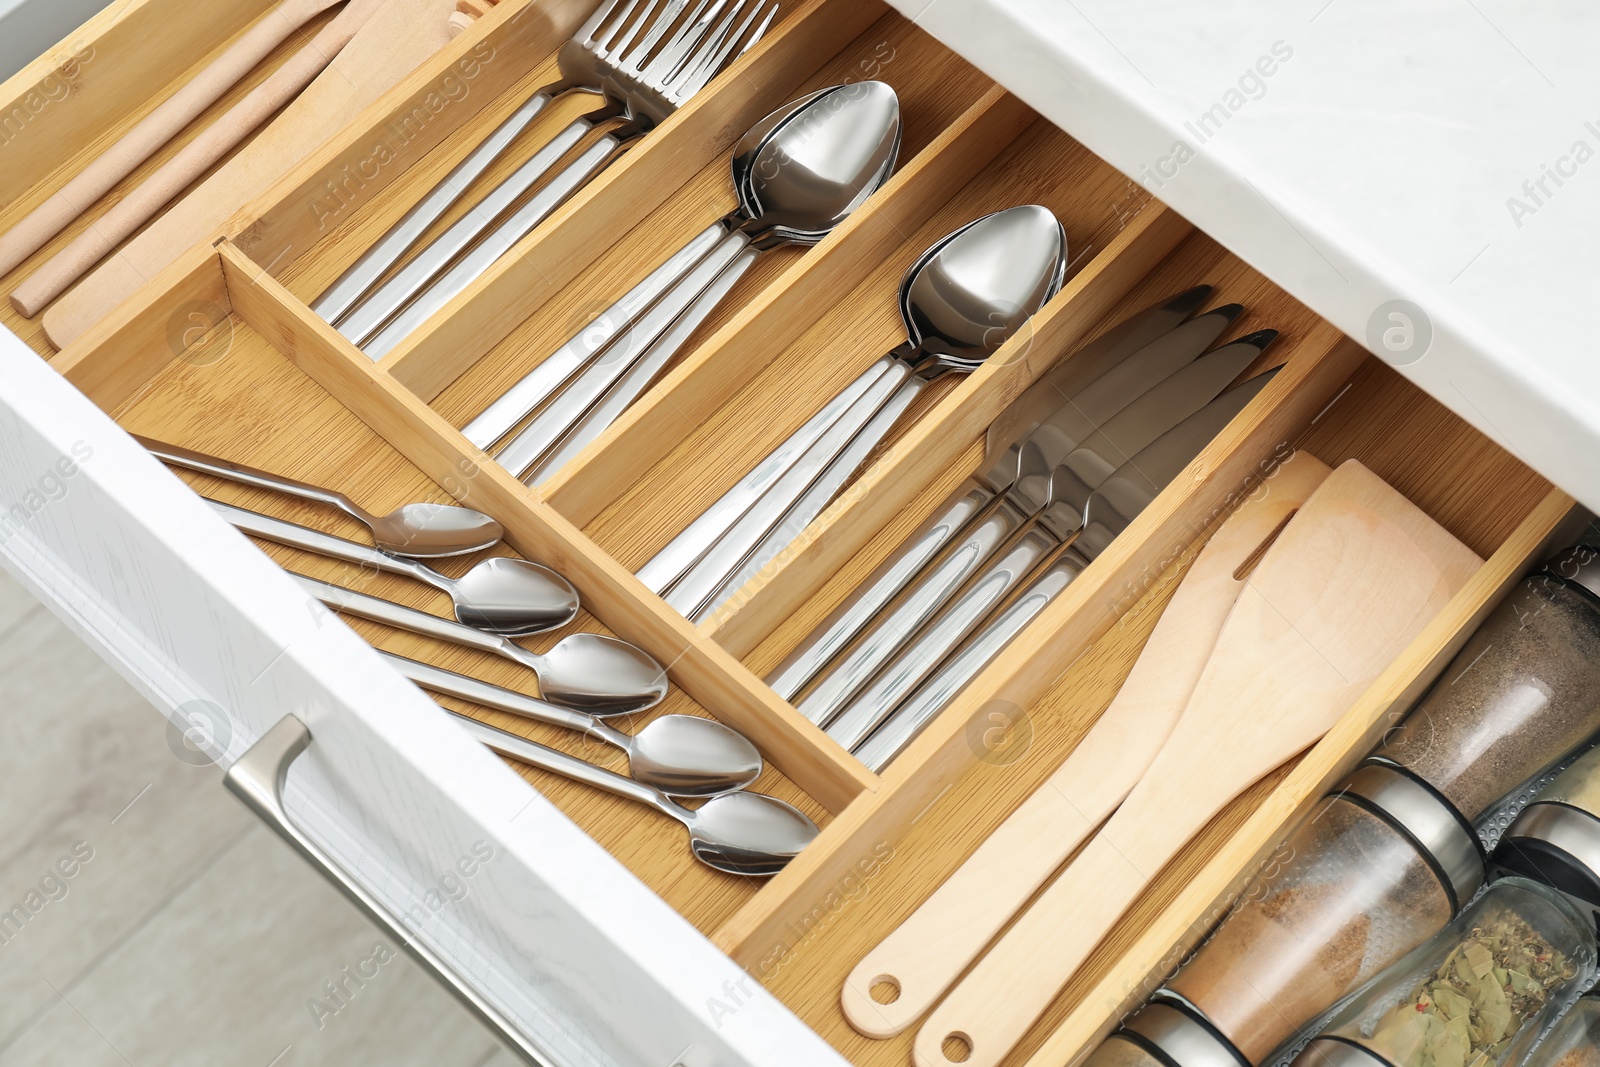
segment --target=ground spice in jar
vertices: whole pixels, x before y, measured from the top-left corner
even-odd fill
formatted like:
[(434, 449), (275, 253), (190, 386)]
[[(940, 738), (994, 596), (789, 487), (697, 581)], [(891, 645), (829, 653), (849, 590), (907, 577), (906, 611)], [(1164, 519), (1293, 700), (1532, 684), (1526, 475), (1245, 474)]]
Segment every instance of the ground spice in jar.
[(1600, 1067), (1600, 1001), (1592, 994), (1579, 1000), (1569, 1013), (1562, 1018), (1534, 1050), (1527, 1063), (1527, 1067)]
[(1375, 814), (1349, 800), (1335, 797), (1287, 841), (1277, 870), (1251, 891), (1166, 987), (1197, 1008), (1252, 1063), (1263, 1063), (1270, 1053), (1367, 980), (1444, 927), (1453, 916), (1450, 900), (1436, 873), (1409, 838)]
[(1546, 573), (1526, 578), (1478, 629), (1427, 695), (1376, 752), (1407, 768), (1445, 795), (1467, 820), (1477, 821), (1526, 780), (1534, 778), (1600, 728), (1600, 606), (1587, 596)]

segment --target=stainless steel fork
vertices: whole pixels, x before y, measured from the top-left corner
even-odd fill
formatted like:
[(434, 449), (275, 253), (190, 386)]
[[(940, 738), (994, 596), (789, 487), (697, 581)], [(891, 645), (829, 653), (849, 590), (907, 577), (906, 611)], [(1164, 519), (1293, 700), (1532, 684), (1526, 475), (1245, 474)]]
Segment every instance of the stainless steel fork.
[[(670, 116), (731, 62), (762, 38), (776, 15), (777, 0), (703, 0), (680, 18), (688, 0), (648, 0), (646, 8), (618, 34), (596, 47), (596, 65), (609, 103), (573, 124), (583, 127), (569, 145), (548, 158), (531, 160), (349, 314), (338, 329), (374, 358), (380, 358), (465, 288), (616, 155)], [(535, 194), (501, 221), (496, 220), (592, 127), (615, 118), (623, 121), (596, 140)], [(635, 0), (617, 21), (620, 27), (639, 0)]]

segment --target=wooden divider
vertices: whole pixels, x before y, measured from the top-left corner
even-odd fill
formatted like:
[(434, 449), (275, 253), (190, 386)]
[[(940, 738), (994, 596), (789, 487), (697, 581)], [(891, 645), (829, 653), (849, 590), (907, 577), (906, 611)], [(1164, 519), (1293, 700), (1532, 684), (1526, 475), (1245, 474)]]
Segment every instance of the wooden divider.
[[(1575, 500), (1553, 488), (1456, 596), (1292, 770), (1155, 921), (1142, 929), (1132, 947), (1122, 951), (1027, 1061), (1027, 1067), (1064, 1067), (1082, 1061), (1126, 1013), (1139, 1007), (1225, 913), (1232, 901), (1256, 876), (1276, 848), (1315, 807), (1317, 802), (1372, 749), (1395, 718), (1418, 701), (1501, 598), (1534, 565), (1579, 532), (1573, 523)], [(1109, 962), (1103, 957), (1085, 966), (1091, 972)]]
[(998, 87), (991, 89), (919, 155), (908, 163), (869, 201), (672, 370), (577, 457), (540, 486), (542, 496), (578, 526), (584, 526), (704, 418), (738, 392), (766, 362), (787, 348), (800, 328), (832, 294), (851, 291), (886, 256), (1035, 120), (1034, 112)]
[(969, 446), (1008, 405), (1066, 353), (1193, 230), (1185, 220), (1160, 204), (1151, 203), (1078, 273), (1029, 325), (949, 394), (868, 470), (778, 558), (702, 625), (702, 632), (742, 658), (819, 587), (818, 576), (830, 574), (860, 550), (864, 543), (932, 481), (955, 466)]
[(560, 289), (709, 162), (726, 156), (737, 137), (784, 99), (791, 89), (883, 14), (877, 0), (803, 0), (790, 6), (787, 15), (732, 71), (726, 72), (626, 154), (626, 165), (612, 165), (386, 356), (382, 366), (424, 399), (430, 399), (515, 327), (550, 294)]
[(274, 343), (278, 349), (423, 472), (458, 499), (495, 516), (506, 527), (508, 543), (523, 554), (557, 569), (579, 588), (587, 605), (618, 635), (634, 643), (668, 666), (674, 681), (719, 718), (748, 736), (777, 767), (832, 813), (842, 812), (854, 798), (877, 787), (877, 777), (783, 701), (725, 650), (698, 635), (687, 621), (642, 587), (635, 577), (598, 549), (583, 534), (496, 465), (487, 463), (451, 426), (298, 301), (239, 250), (225, 241), (218, 247), (233, 312)]
[(1259, 464), (1313, 419), (1367, 354), (1325, 325), (1306, 340), (1264, 392), (1177, 477), (1113, 544), (964, 689), (882, 773), (880, 789), (863, 797), (829, 825), (812, 848), (808, 848), (718, 932), (717, 942), (742, 965), (755, 967), (783, 941), (786, 927), (813, 907), (882, 841), (892, 840), (979, 758), (966, 739), (967, 727), (990, 701), (1002, 700), (1026, 709), (1070, 664), (1117, 620), (1124, 584), (1134, 584), (1146, 573), (1164, 571), (1172, 546), (1187, 546), (1229, 506), (1231, 497), (1260, 475)]

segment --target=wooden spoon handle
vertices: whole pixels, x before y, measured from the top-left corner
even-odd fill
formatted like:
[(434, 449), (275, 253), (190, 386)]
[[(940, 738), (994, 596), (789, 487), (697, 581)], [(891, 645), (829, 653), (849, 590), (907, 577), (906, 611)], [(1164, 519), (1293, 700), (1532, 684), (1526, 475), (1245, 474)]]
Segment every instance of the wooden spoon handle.
[(7, 274), (61, 232), (101, 197), (182, 130), (254, 68), (295, 31), (328, 5), (327, 0), (283, 0), (218, 57), (12, 228), (0, 236), (0, 275)]
[[(1193, 690), (1243, 582), (1234, 575), (1331, 472), (1321, 461), (1303, 452), (1292, 458), (1218, 529), (1194, 562), (1160, 618), (1117, 696), (1062, 766), (1025, 801), (932, 896), (860, 961), (843, 984), (842, 1006), (850, 1025), (867, 1036), (885, 1038), (909, 1028), (954, 982), (959, 975), (1095, 827), (1121, 803), (1157, 755)], [(880, 984), (895, 991), (891, 1003), (877, 1001), (871, 990)]]
[[(1103, 834), (1092, 839), (1062, 876), (1034, 902), (1007, 934), (930, 1015), (915, 1038), (912, 1055), (916, 1067), (990, 1067), (997, 1066), (1061, 991), (1061, 974), (1072, 974), (1156, 874), (1129, 861)], [(1049, 957), (1041, 968), (1039, 945), (1049, 946)]]
[(12, 303), (24, 316), (33, 317), (196, 180), (240, 142), (298, 95), (334, 58), (377, 5), (373, 0), (352, 0), (346, 10), (326, 26), (308, 44), (60, 252), (44, 264), (12, 293)]

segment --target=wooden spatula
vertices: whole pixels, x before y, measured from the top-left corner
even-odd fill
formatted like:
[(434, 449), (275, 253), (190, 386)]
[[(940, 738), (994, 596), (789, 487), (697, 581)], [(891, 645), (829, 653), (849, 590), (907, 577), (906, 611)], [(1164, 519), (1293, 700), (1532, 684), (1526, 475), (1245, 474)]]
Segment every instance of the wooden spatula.
[[(926, 1011), (1094, 828), (1122, 802), (1156, 757), (1188, 702), (1244, 581), (1240, 570), (1331, 473), (1327, 466), (1309, 454), (1297, 453), (1221, 525), (1195, 560), (1161, 616), (1117, 696), (1062, 766), (1035, 790), (928, 900), (858, 964), (843, 985), (843, 1010), (851, 1025), (868, 1037), (889, 1037), (909, 1027)], [(890, 1003), (881, 1003), (870, 994), (879, 983), (898, 992)]]
[(917, 1067), (994, 1066), (1011, 1050), (1165, 864), (1229, 802), (1267, 773), (1316, 741), (1480, 567), (1482, 561), (1409, 501), (1353, 460), (1330, 475), (1285, 528), (1242, 588), (1179, 722), (1146, 773), (1102, 830), (929, 1017), (916, 1037), (913, 1054)]
[[(230, 160), (49, 308), (42, 320), (46, 334), (59, 348), (71, 343), (189, 248), (222, 235), (227, 220), (345, 125), (357, 113), (450, 41), (448, 22), (455, 0), (348, 0), (347, 7), (302, 51), (285, 65), (314, 64), (319, 39), (348, 15), (360, 26), (335, 57), (302, 91), (284, 96), (294, 101)], [(62, 274), (38, 274), (39, 288), (32, 288), (33, 278), (12, 297), (25, 314), (36, 313)], [(108, 248), (85, 245), (75, 253), (72, 245), (51, 262), (68, 275), (91, 266)], [(272, 92), (279, 93), (294, 80), (287, 76)], [(158, 199), (164, 189), (153, 189), (144, 203)], [(364, 16), (356, 5), (373, 5)], [(250, 116), (241, 115), (240, 124), (251, 122)]]
[(6, 275), (67, 227), (89, 207), (221, 97), (297, 29), (343, 0), (282, 0), (213, 61), (12, 228), (0, 236), (0, 275)]

